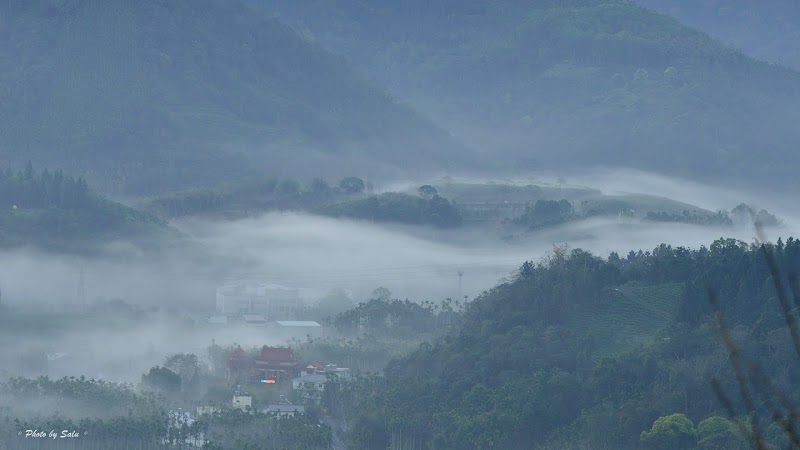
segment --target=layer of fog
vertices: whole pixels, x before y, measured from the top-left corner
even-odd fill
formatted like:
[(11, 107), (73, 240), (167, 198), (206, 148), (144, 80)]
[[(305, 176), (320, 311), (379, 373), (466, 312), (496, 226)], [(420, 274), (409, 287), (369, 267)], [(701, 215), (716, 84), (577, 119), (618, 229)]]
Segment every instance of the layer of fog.
[[(445, 298), (475, 297), (515, 271), (524, 260), (538, 260), (559, 244), (588, 250), (605, 257), (613, 250), (624, 256), (631, 250), (650, 250), (662, 243), (697, 248), (723, 236), (753, 242), (757, 234), (752, 227), (720, 228), (670, 223), (651, 223), (619, 218), (595, 218), (535, 232), (519, 233), (510, 240), (482, 229), (440, 230), (424, 227), (397, 226), (306, 215), (270, 213), (260, 217), (230, 222), (184, 220), (176, 224), (194, 240), (192, 250), (166, 250), (159, 256), (129, 252), (124, 245), (114, 246), (109, 257), (91, 259), (23, 250), (0, 252), (2, 304), (34, 314), (78, 313), (98, 300), (120, 299), (143, 308), (162, 307), (162, 311), (131, 327), (84, 326), (34, 338), (30, 332), (19, 343), (0, 335), (0, 359), (13, 363), (26, 351), (43, 350), (52, 354), (65, 353), (69, 356), (51, 363), (48, 370), (51, 376), (84, 374), (134, 382), (150, 366), (161, 363), (166, 355), (178, 352), (202, 353), (212, 340), (224, 345), (236, 342), (249, 347), (283, 342), (265, 329), (199, 326), (192, 328), (176, 328), (187, 314), (201, 325), (215, 310), (215, 286), (232, 279), (247, 278), (299, 288), (309, 300), (317, 300), (334, 287), (351, 290), (354, 301), (365, 301), (376, 287), (385, 286), (399, 299), (440, 301)], [(643, 178), (600, 173), (552, 181), (558, 183), (601, 186), (608, 192), (645, 192), (673, 198), (715, 210), (758, 199), (738, 193), (716, 190), (650, 176)], [(768, 230), (768, 238), (800, 236), (800, 221), (791, 209), (780, 208), (781, 202), (766, 198), (760, 203), (785, 221), (782, 228)]]

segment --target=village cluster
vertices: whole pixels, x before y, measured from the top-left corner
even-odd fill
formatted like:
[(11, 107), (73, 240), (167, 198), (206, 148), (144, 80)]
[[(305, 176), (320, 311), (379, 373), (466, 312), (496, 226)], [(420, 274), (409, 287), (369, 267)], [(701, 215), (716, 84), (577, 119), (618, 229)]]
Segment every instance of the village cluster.
[[(229, 406), (246, 411), (258, 411), (283, 415), (292, 415), (305, 412), (306, 405), (321, 406), (323, 393), (328, 382), (350, 377), (350, 369), (318, 361), (301, 361), (289, 347), (273, 347), (264, 345), (255, 357), (238, 346), (226, 356), (225, 377), (228, 384), (238, 386), (233, 395)], [(209, 323), (223, 325), (236, 322), (251, 326), (268, 328), (272, 337), (307, 336), (319, 335), (323, 327), (318, 322), (303, 320), (291, 320), (303, 315), (304, 303), (298, 289), (268, 283), (249, 281), (239, 281), (218, 287), (216, 295), (216, 315), (209, 317)], [(248, 386), (258, 386), (259, 391), (270, 388), (281, 393), (279, 402), (258, 405), (253, 394), (241, 387)], [(219, 406), (197, 406), (197, 415), (212, 413), (219, 410)]]

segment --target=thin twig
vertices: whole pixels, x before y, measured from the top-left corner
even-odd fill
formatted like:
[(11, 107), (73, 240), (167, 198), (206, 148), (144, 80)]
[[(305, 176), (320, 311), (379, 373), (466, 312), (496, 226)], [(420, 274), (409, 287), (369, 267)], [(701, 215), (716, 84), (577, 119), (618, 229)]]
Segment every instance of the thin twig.
[(773, 251), (767, 245), (762, 245), (761, 249), (765, 255), (769, 269), (783, 313), (786, 322), (789, 329), (793, 344), (798, 355), (800, 358), (800, 331), (798, 331), (797, 323), (792, 311), (792, 306), (790, 302), (784, 286), (781, 280), (779, 268)]
[[(800, 446), (800, 437), (797, 433), (794, 426), (797, 415), (797, 410), (785, 394), (775, 387), (769, 379), (757, 365), (750, 363), (750, 378), (754, 385), (758, 382), (763, 383), (767, 389), (761, 391), (762, 400), (766, 408), (770, 413), (774, 422), (783, 428), (784, 432), (788, 435), (793, 446)], [(783, 420), (787, 418), (778, 407), (773, 406), (772, 399), (779, 399), (783, 407), (787, 411), (789, 420)]]
[(719, 325), (719, 331), (723, 342), (730, 355), (731, 363), (735, 373), (741, 396), (751, 420), (752, 436), (757, 450), (766, 450), (767, 448), (763, 440), (758, 421), (758, 413), (749, 386), (748, 380), (742, 365), (742, 361), (743, 357), (731, 335), (723, 313), (720, 308), (714, 291), (709, 289), (708, 298), (713, 308)]
[(732, 403), (724, 391), (719, 381), (716, 377), (712, 377), (710, 381), (713, 390), (718, 399), (728, 413), (729, 417), (735, 422), (740, 432), (743, 436), (747, 436), (751, 433), (749, 431), (741, 419), (739, 419), (733, 406)]

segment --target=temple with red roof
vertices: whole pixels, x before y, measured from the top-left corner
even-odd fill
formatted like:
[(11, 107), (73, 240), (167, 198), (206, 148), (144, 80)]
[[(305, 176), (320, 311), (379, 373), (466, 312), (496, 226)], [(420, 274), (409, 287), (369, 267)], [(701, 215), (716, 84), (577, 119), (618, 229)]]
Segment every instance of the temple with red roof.
[(285, 347), (275, 347), (263, 346), (260, 352), (256, 357), (252, 357), (239, 347), (230, 353), (226, 367), (226, 377), (228, 381), (235, 380), (260, 382), (270, 384), (279, 382), (285, 379), (290, 379), (298, 375), (302, 366), (295, 357), (291, 348)]

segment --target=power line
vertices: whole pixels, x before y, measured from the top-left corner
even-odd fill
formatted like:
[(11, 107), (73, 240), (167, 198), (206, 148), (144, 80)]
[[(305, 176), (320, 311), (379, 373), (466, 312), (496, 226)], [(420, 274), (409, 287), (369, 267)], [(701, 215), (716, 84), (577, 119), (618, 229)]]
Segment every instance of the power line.
[[(291, 275), (276, 273), (264, 273), (257, 276), (253, 275), (233, 274), (227, 277), (228, 280), (247, 279), (271, 279), (289, 281), (306, 282), (318, 280), (322, 281), (329, 280), (378, 280), (385, 279), (385, 277), (412, 279), (421, 277), (442, 278), (447, 278), (457, 276), (451, 271), (421, 271), (401, 273), (365, 274), (336, 275), (330, 274), (296, 275)], [(494, 270), (485, 270), (479, 271), (487, 274), (496, 273), (506, 273), (513, 269), (511, 265), (505, 268)]]
[[(451, 278), (455, 276), (459, 276), (459, 290), (461, 290), (463, 268), (468, 268), (473, 272), (481, 272), (487, 275), (500, 275), (522, 263), (520, 259), (507, 259), (456, 264), (443, 264), (387, 267), (316, 271), (290, 272), (251, 272), (231, 273), (223, 277), (230, 282), (239, 279), (256, 278), (273, 280), (286, 283), (301, 283), (307, 285), (326, 285), (346, 283), (357, 283), (412, 280)], [(183, 273), (166, 275), (173, 279), (185, 279), (192, 278), (212, 282), (216, 276), (212, 273)], [(85, 286), (86, 272), (82, 267), (79, 273), (78, 296), (81, 301), (85, 301)]]

